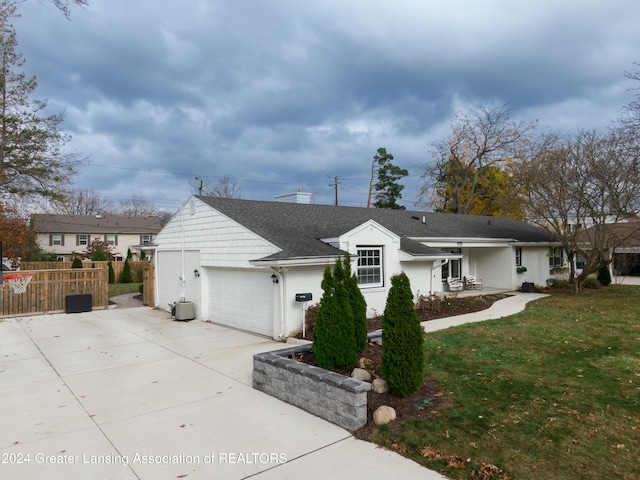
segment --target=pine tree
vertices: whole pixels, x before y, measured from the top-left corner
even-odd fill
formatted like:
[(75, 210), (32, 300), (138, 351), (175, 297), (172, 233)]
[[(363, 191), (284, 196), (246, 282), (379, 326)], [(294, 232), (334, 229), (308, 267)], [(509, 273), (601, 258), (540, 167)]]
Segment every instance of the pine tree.
[(115, 274), (111, 260), (109, 260), (108, 263), (108, 277), (109, 275), (108, 283), (110, 284), (114, 284), (115, 282)]
[(383, 378), (387, 381), (390, 391), (404, 397), (416, 392), (420, 387), (423, 381), (424, 356), (422, 332), (419, 319), (415, 311), (409, 279), (404, 272), (391, 278), (391, 288), (389, 292), (382, 322), (383, 330), (382, 334), (383, 354), (381, 368)]
[(28, 78), (20, 69), (24, 63), (22, 56), (16, 51), (17, 45), (16, 35), (10, 23), (10, 17), (16, 17), (16, 2), (4, 2), (0, 7), (0, 89), (0, 170), (0, 196), (5, 194), (34, 197), (61, 198), (61, 194), (75, 170), (78, 155), (66, 152), (65, 147), (70, 138), (60, 130), (64, 115), (42, 116), (46, 106), (46, 101), (33, 100), (32, 96), (37, 86), (35, 77)]

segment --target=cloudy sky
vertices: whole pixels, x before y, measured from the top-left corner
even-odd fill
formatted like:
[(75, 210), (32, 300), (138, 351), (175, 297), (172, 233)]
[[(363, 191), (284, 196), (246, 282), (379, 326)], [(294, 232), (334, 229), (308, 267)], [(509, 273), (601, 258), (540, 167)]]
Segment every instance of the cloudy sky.
[(553, 129), (605, 128), (635, 94), (628, 89), (639, 86), (623, 75), (640, 69), (640, 3), (635, 0), (539, 0), (526, 2), (509, 0), (322, 0), (310, 3), (299, 0), (93, 0), (88, 8), (73, 7), (70, 21), (46, 2), (28, 0), (21, 8), (22, 18), (16, 21), (19, 49), (26, 59), (23, 71), (38, 78), (37, 98), (49, 100), (49, 113), (67, 112), (64, 127), (73, 138), (70, 148), (89, 157), (74, 180), (75, 188), (96, 191), (116, 201), (138, 195), (162, 209), (174, 211), (193, 191), (188, 182), (191, 176), (207, 177), (212, 184), (226, 176), (237, 181), (243, 198), (265, 200), (300, 189), (314, 194), (315, 203), (334, 204), (336, 176), (340, 205), (365, 206), (373, 154), (382, 146), (395, 156), (394, 163), (409, 170), (402, 204), (414, 209), (422, 167), (431, 159), (432, 143), (449, 133), (449, 121), (457, 109), (509, 102), (512, 117)]

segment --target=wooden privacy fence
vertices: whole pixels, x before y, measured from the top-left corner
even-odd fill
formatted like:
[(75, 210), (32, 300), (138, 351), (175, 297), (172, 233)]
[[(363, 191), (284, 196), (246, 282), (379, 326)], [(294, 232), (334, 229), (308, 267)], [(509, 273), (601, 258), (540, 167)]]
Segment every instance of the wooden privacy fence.
[(24, 293), (15, 293), (11, 287), (9, 280), (4, 280), (0, 288), (2, 292), (1, 303), (1, 316), (28, 315), (46, 313), (62, 312), (66, 311), (66, 296), (71, 295), (92, 294), (92, 309), (103, 309), (108, 307), (108, 268), (104, 266), (99, 268), (34, 270), (14, 272), (6, 272), (2, 278), (16, 274), (33, 276)]
[[(57, 269), (70, 269), (73, 263), (67, 260), (62, 262), (21, 262), (20, 265), (21, 270), (34, 270)], [(151, 263), (147, 260), (129, 260), (133, 283), (138, 283), (143, 281), (143, 268)], [(124, 261), (113, 261), (112, 265), (116, 282), (119, 283), (124, 266)], [(107, 267), (108, 261), (82, 261), (82, 268), (85, 269)]]

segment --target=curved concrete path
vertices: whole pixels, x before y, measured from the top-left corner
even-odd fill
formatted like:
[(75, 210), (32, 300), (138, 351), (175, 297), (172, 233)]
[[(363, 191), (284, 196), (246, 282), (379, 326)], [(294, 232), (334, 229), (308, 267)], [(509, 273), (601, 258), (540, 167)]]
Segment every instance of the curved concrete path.
[[(446, 478), (399, 455), (353, 437), (350, 432), (251, 388), (253, 354), (283, 348), (282, 343), (208, 322), (174, 322), (167, 312), (146, 307), (109, 309), (76, 314), (54, 314), (0, 320), (0, 455), (8, 461), (0, 464), (0, 478), (65, 480), (69, 478), (120, 479), (293, 479), (357, 479), (390, 478), (440, 480)], [(485, 310), (484, 318), (496, 318), (520, 311), (528, 301), (541, 297), (535, 294), (517, 294)], [(481, 314), (427, 322), (427, 328), (445, 328), (461, 323), (484, 319)]]

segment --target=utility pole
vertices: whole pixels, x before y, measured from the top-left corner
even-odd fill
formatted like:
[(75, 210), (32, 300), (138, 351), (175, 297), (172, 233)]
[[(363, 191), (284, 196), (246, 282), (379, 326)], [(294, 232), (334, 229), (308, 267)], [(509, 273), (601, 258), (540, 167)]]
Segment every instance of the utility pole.
[(334, 183), (329, 185), (333, 185), (335, 189), (335, 206), (338, 206), (339, 202), (338, 201), (338, 192), (339, 178), (340, 177), (336, 176), (334, 178)]

